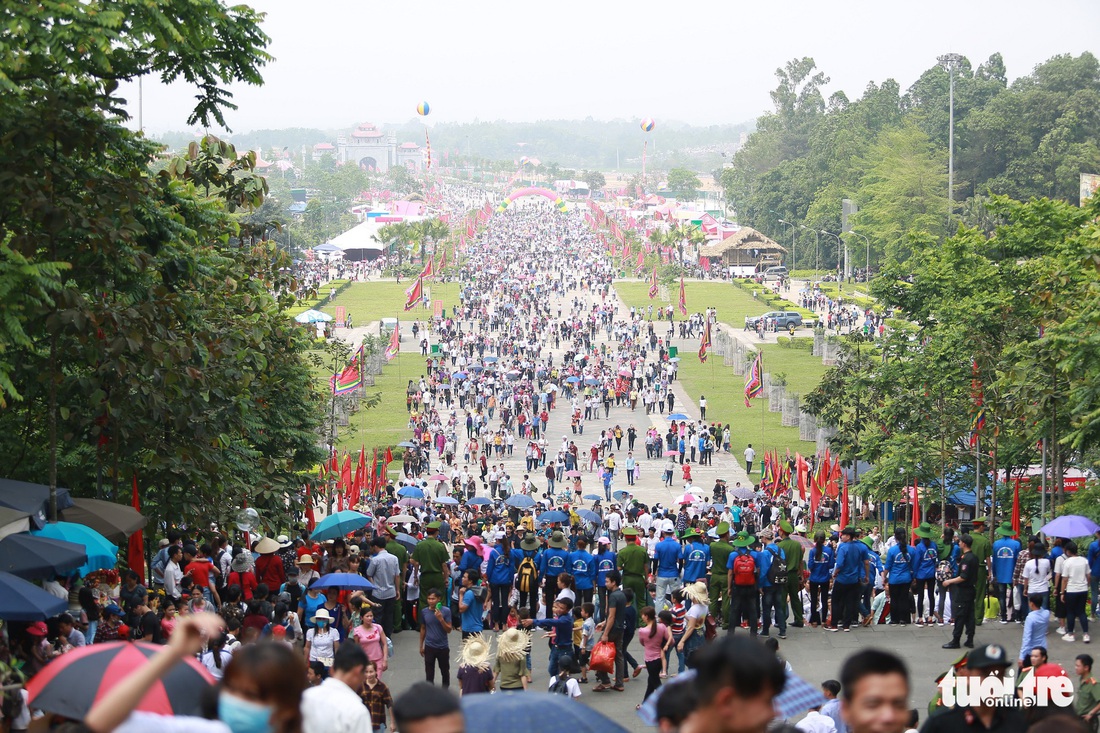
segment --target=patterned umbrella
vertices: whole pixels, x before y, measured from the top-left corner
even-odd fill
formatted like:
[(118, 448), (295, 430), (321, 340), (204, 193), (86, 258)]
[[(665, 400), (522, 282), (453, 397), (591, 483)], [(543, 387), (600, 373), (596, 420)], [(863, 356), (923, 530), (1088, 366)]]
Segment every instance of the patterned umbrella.
[[(96, 701), (100, 699), (117, 683), (163, 648), (159, 645), (140, 642), (111, 642), (81, 647), (56, 659), (30, 680), (26, 687), (32, 707), (73, 719), (81, 720)], [(158, 679), (137, 706), (137, 710), (164, 715), (200, 715), (204, 691), (215, 681), (194, 658), (186, 658)]]

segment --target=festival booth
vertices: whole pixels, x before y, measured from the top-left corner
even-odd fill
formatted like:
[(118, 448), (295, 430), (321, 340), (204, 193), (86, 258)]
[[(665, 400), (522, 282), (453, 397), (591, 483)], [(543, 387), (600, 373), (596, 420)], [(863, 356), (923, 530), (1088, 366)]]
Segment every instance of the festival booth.
[(748, 277), (753, 275), (761, 263), (770, 262), (778, 265), (778, 260), (787, 254), (787, 249), (751, 227), (741, 227), (738, 231), (716, 243), (700, 247), (699, 256), (709, 258), (711, 264), (728, 268), (733, 277)]

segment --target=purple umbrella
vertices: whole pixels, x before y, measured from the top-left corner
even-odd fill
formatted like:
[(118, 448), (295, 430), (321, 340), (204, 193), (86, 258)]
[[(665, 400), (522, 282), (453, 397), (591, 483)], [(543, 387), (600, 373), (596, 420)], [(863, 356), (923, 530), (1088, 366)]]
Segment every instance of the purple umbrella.
[(399, 505), (405, 507), (414, 507), (419, 508), (424, 506), (424, 504), (421, 500), (413, 498), (403, 498), (396, 503)]
[(1100, 530), (1100, 526), (1086, 517), (1079, 515), (1064, 515), (1053, 520), (1042, 527), (1041, 531), (1051, 537), (1073, 538), (1089, 536)]

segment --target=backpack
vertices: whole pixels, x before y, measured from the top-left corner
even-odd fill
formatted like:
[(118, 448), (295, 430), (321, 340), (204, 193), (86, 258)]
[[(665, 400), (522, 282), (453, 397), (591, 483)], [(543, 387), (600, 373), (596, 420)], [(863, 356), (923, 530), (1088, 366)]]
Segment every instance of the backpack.
[(941, 584), (945, 581), (955, 576), (954, 575), (950, 561), (946, 559), (938, 562), (935, 572), (935, 578), (937, 582)]
[(534, 562), (531, 557), (524, 557), (517, 570), (516, 577), (516, 587), (520, 592), (529, 593), (536, 589), (537, 581), (537, 570)]
[(732, 566), (735, 586), (752, 586), (756, 585), (756, 566), (755, 561), (751, 554), (747, 553), (740, 553), (735, 558)]
[(568, 682), (568, 678), (563, 679), (559, 676), (549, 688), (549, 693), (569, 696)]
[(768, 551), (772, 554), (773, 558), (768, 571), (768, 580), (773, 585), (786, 585), (788, 576), (787, 564), (785, 559), (773, 548), (768, 548)]

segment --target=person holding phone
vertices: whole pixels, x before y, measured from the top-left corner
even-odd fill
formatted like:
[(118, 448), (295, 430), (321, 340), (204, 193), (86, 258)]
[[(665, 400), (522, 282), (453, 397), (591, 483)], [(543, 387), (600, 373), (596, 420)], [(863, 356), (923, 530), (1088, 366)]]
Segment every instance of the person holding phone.
[(438, 588), (427, 589), (427, 605), (420, 615), (420, 653), (424, 660), (426, 681), (435, 684), (435, 668), (438, 663), (442, 687), (448, 689), (450, 684), (449, 649), (449, 634), (452, 630), (452, 611), (443, 602), (443, 592)]

